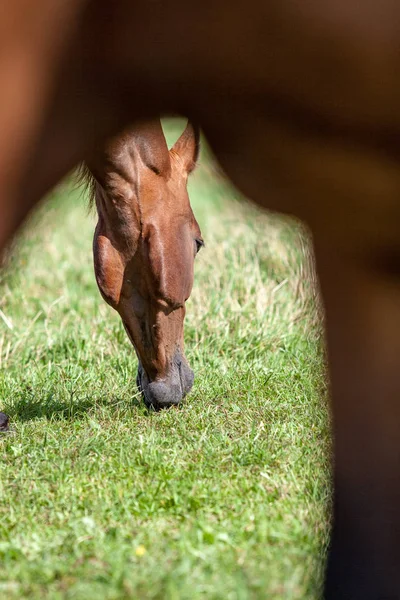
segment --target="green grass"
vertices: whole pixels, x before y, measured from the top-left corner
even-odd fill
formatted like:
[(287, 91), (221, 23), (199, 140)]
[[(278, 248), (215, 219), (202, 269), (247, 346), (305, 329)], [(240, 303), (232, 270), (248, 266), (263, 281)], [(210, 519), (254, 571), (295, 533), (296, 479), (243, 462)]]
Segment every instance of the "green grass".
[[(12, 417), (12, 433), (0, 436), (0, 598), (105, 600), (128, 598), (171, 599), (318, 599), (328, 536), (330, 494), (329, 469), (330, 441), (320, 324), (308, 264), (304, 231), (295, 222), (268, 215), (238, 201), (238, 195), (217, 175), (206, 151), (201, 166), (191, 180), (191, 200), (207, 245), (197, 258), (194, 289), (188, 305), (185, 334), (188, 358), (196, 373), (195, 387), (181, 408), (154, 414), (146, 411), (135, 389), (136, 359), (117, 316), (100, 298), (93, 276), (91, 245), (94, 217), (88, 214), (82, 197), (68, 185), (58, 190), (31, 222), (11, 255), (9, 268), (2, 276), (1, 310), (12, 323), (12, 330), (0, 321), (0, 407)], [(168, 131), (173, 139), (177, 124), (169, 122)]]

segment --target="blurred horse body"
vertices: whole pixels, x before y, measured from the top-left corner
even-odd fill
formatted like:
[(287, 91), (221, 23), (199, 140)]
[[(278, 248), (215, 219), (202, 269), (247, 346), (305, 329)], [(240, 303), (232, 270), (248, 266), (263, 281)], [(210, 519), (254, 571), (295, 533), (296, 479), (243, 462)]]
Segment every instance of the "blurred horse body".
[(183, 328), (186, 302), (192, 290), (194, 259), (203, 242), (200, 230), (191, 208), (187, 192), (187, 177), (195, 167), (199, 148), (199, 133), (190, 123), (169, 152), (160, 120), (137, 125), (110, 140), (87, 159), (81, 174), (91, 190), (98, 216), (93, 245), (95, 273), (98, 286), (103, 298), (118, 312), (139, 359), (137, 382), (147, 406), (158, 410), (176, 404), (191, 390), (194, 376), (184, 354)]
[(318, 272), (325, 306), (335, 445), (334, 477), (335, 481), (334, 524), (325, 589), (326, 599), (376, 600), (400, 598), (400, 206), (400, 64), (399, 41), (400, 5), (397, 0), (310, 0), (295, 3), (288, 0), (216, 0), (193, 3), (177, 0), (166, 3), (123, 0), (70, 0), (18, 0), (9, 5), (0, 38), (3, 49), (0, 76), (2, 81), (0, 167), (0, 241), (3, 246), (28, 211), (55, 182), (105, 140), (135, 120), (171, 111), (189, 115), (201, 124), (224, 170), (247, 196), (264, 206), (294, 214), (308, 223), (313, 234)]

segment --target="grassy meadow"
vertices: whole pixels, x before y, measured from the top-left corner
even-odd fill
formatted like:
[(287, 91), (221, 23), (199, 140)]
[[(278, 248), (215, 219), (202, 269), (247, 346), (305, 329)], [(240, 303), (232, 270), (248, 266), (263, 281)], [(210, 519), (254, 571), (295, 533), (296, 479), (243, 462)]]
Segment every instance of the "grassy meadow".
[[(196, 258), (195, 286), (187, 306), (185, 335), (188, 359), (196, 373), (194, 389), (181, 407), (156, 414), (145, 410), (135, 386), (136, 358), (117, 315), (101, 299), (94, 280), (91, 251), (95, 215), (89, 214), (82, 193), (69, 184), (62, 185), (32, 218), (11, 253), (8, 270), (1, 272), (0, 367), (0, 409), (11, 415), (12, 431), (0, 435), (0, 599), (102, 600), (133, 599), (170, 600), (260, 600), (315, 600), (319, 598), (328, 535), (330, 498), (329, 465), (330, 439), (321, 327), (303, 230), (295, 222), (262, 212), (242, 202), (217, 172), (206, 151), (190, 183), (191, 202), (207, 245)], [(171, 142), (178, 134), (182, 124), (170, 121), (165, 126)]]

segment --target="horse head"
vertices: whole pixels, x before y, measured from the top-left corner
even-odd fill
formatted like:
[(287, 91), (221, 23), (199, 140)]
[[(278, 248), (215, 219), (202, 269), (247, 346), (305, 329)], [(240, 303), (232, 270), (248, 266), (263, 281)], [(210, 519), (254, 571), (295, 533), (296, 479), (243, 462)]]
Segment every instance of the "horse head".
[(178, 404), (193, 386), (194, 375), (185, 356), (183, 334), (186, 302), (192, 290), (195, 257), (203, 243), (199, 226), (191, 209), (187, 189), (187, 177), (195, 167), (199, 150), (199, 131), (189, 123), (173, 147), (169, 150), (159, 121), (140, 125), (111, 140), (91, 156), (85, 165), (92, 177), (92, 189), (98, 215), (93, 247), (96, 280), (103, 298), (119, 313), (128, 336), (136, 351), (139, 360), (137, 383), (147, 406), (157, 409)]

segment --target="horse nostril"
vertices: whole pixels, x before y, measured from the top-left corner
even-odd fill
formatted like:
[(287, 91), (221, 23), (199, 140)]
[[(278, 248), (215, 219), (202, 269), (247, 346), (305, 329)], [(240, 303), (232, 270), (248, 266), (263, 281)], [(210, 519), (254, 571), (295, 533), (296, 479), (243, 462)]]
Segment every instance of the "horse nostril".
[(177, 366), (179, 371), (179, 375), (181, 383), (183, 398), (189, 393), (192, 388), (194, 381), (194, 373), (187, 363), (179, 359), (177, 362)]

